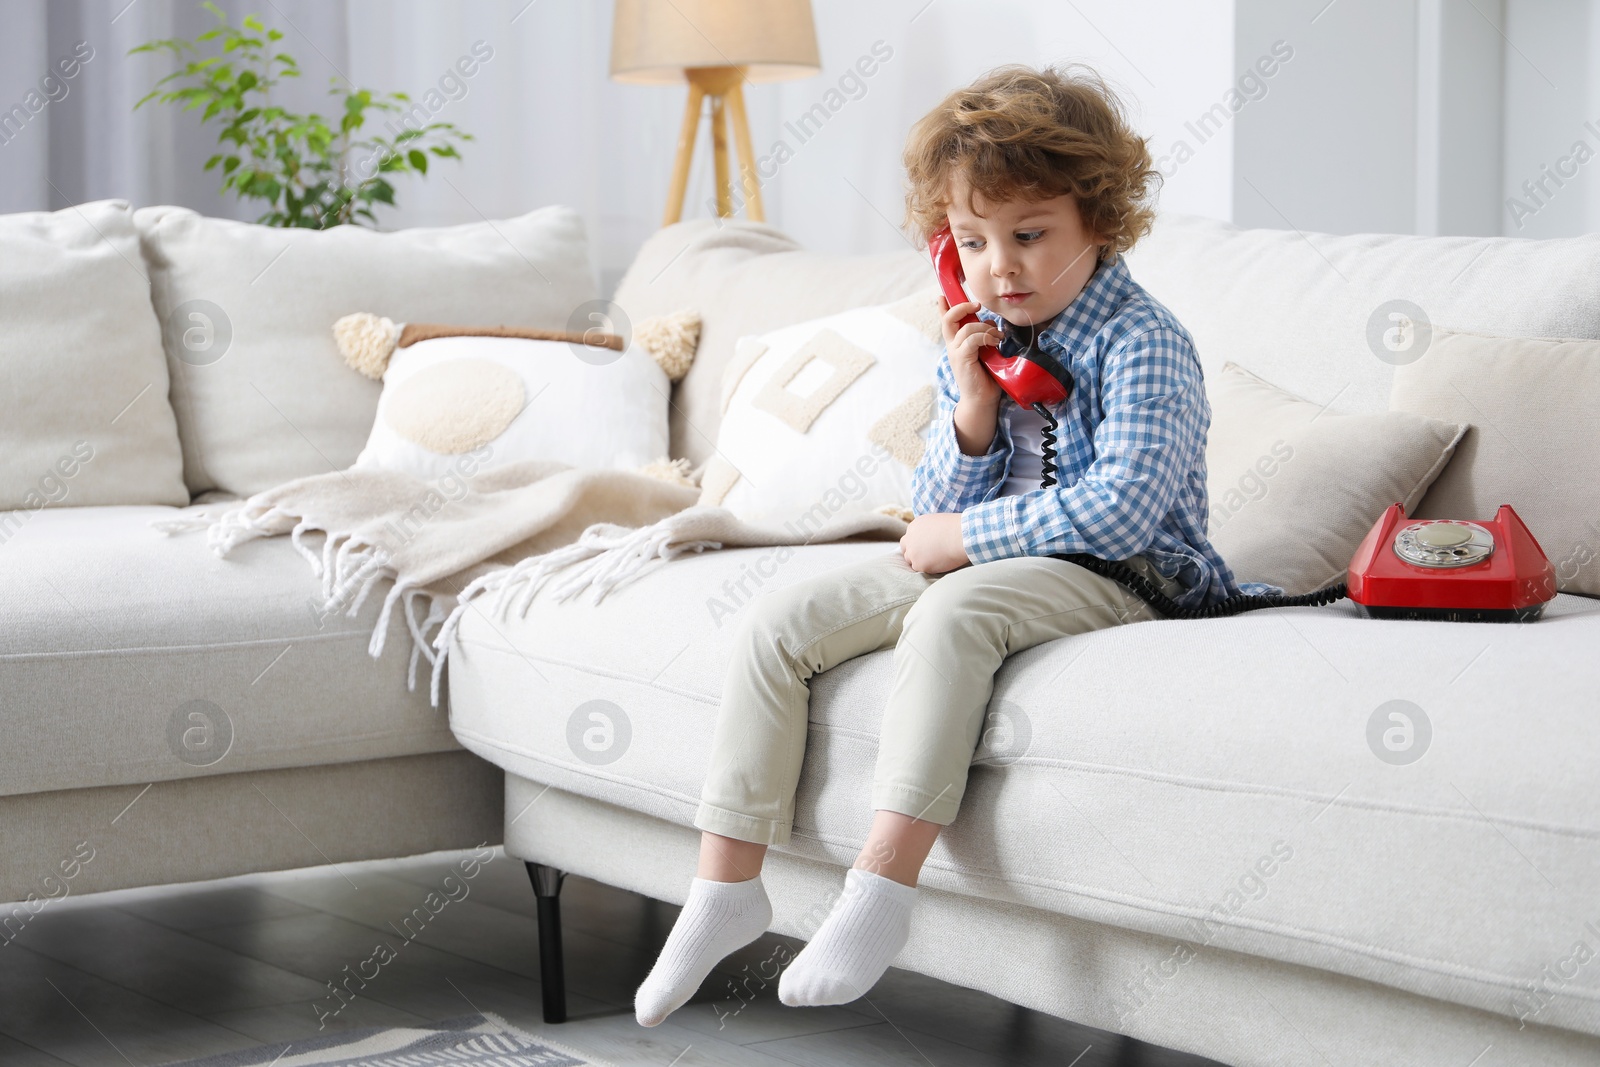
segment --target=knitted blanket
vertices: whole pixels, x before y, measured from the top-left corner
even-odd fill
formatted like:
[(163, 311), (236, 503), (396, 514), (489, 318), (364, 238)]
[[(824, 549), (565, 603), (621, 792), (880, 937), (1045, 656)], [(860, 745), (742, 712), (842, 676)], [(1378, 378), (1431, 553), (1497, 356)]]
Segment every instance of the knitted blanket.
[[(636, 471), (584, 469), (557, 462), (528, 459), (463, 478), (425, 482), (402, 472), (355, 468), (297, 479), (239, 502), (195, 506), (176, 519), (151, 523), (168, 534), (205, 529), (209, 547), (221, 558), (246, 541), (286, 534), (321, 582), (322, 613), (354, 617), (381, 580), (392, 580), (369, 644), (369, 656), (382, 656), (394, 607), (400, 607), (412, 645), (406, 685), (414, 690), (419, 656), (431, 663), (430, 701), (436, 708), (450, 643), (466, 610), (483, 610), (478, 601), (492, 595), (491, 613), (524, 615), (536, 594), (548, 585), (548, 595), (561, 602), (587, 592), (594, 602), (657, 566), (690, 553), (732, 546), (765, 546), (822, 542), (857, 536), (896, 541), (907, 529), (908, 512), (888, 506), (875, 512), (818, 516), (817, 521), (778, 527), (746, 524), (726, 508), (695, 505), (700, 492), (683, 475), (680, 464), (655, 463)], [(320, 549), (307, 541), (321, 534)]]

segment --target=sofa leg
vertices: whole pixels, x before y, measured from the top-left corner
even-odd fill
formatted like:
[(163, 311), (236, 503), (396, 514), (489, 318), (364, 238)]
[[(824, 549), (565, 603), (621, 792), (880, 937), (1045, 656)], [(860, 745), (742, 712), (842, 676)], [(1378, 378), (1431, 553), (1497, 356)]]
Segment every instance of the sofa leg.
[(561, 1023), (567, 1020), (566, 997), (560, 921), (559, 893), (566, 874), (556, 868), (532, 862), (525, 863), (537, 900), (540, 955), (540, 972), (543, 1002), (543, 1018), (546, 1023)]

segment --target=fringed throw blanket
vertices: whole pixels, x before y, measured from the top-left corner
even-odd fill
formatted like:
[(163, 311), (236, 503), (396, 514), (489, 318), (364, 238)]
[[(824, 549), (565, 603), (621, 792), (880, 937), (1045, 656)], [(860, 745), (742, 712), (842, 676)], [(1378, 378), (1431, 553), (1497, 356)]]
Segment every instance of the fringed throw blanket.
[[(169, 534), (205, 528), (210, 548), (221, 558), (248, 540), (286, 534), (321, 582), (322, 612), (355, 616), (380, 581), (393, 580), (367, 649), (374, 659), (382, 655), (394, 607), (401, 609), (412, 644), (407, 685), (413, 690), (419, 656), (432, 664), (430, 702), (438, 707), (442, 673), (450, 644), (464, 612), (483, 594), (495, 594), (491, 610), (502, 619), (513, 609), (520, 617), (548, 581), (550, 595), (562, 602), (588, 590), (594, 602), (657, 565), (689, 553), (730, 546), (762, 546), (824, 542), (855, 536), (896, 541), (905, 531), (909, 513), (894, 507), (850, 515), (821, 515), (818, 522), (766, 528), (744, 523), (726, 508), (694, 506), (700, 492), (683, 475), (681, 464), (656, 463), (636, 471), (582, 469), (555, 462), (528, 460), (449, 482), (425, 482), (401, 472), (354, 468), (298, 479), (235, 504), (195, 508), (180, 518), (152, 523)], [(321, 534), (320, 549), (306, 539)]]

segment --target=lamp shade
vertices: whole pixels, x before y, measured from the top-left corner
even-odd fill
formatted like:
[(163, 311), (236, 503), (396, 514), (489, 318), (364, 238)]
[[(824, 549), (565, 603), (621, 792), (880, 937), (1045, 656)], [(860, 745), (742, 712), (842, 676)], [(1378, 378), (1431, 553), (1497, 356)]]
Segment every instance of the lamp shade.
[(810, 0), (616, 0), (612, 34), (611, 77), (622, 82), (656, 84), (683, 82), (685, 67), (745, 66), (750, 82), (778, 81), (820, 74), (820, 61)]

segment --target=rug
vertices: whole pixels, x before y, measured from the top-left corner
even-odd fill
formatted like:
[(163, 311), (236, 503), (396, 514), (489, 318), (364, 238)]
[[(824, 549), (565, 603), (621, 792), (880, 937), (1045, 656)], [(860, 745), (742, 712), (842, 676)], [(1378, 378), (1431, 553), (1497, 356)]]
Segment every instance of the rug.
[(437, 1023), (427, 1027), (365, 1028), (287, 1042), (280, 1042), (184, 1062), (170, 1067), (394, 1067), (547, 1067), (610, 1067), (606, 1064), (544, 1038), (524, 1033), (493, 1013), (483, 1012)]

